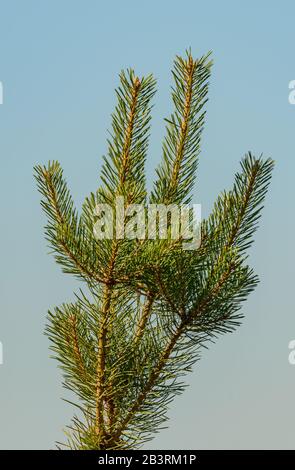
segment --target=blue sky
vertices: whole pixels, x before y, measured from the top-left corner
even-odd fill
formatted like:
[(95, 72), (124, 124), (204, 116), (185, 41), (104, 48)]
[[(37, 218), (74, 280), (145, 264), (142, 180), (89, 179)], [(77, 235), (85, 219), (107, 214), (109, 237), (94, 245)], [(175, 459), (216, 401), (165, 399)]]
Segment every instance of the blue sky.
[(97, 187), (102, 156), (106, 151), (106, 137), (115, 100), (114, 89), (118, 83), (118, 73), (122, 68), (133, 67), (139, 75), (153, 72), (159, 84), (153, 111), (152, 135), (147, 170), (150, 183), (161, 154), (161, 142), (164, 132), (163, 118), (170, 113), (171, 66), (175, 54), (182, 54), (189, 46), (196, 57), (212, 49), (214, 60), (206, 127), (204, 131), (198, 178), (194, 201), (201, 204), (206, 216), (220, 190), (230, 187), (241, 157), (249, 150), (258, 155), (262, 152), (276, 160), (276, 167), (263, 218), (250, 259), (261, 279), (260, 285), (243, 308), (246, 320), (235, 334), (222, 337), (203, 356), (188, 380), (190, 387), (171, 407), (169, 429), (162, 431), (149, 447), (160, 448), (294, 448), (294, 401), (295, 367), (288, 363), (288, 342), (295, 338), (295, 322), (293, 288), (294, 270), (293, 234), (294, 230), (294, 141), (295, 107), (288, 102), (288, 83), (295, 78), (294, 43), (295, 2), (173, 1), (126, 2), (13, 0), (0, 2), (0, 80), (3, 84), (4, 102), (0, 107), (1, 209), (1, 253), (0, 340), (3, 344), (4, 364), (0, 366), (0, 448), (50, 448), (62, 435), (62, 429), (72, 416), (71, 407), (59, 400), (64, 394), (55, 362), (49, 359), (47, 339), (43, 335), (46, 310), (72, 298), (77, 283), (62, 273), (48, 254), (42, 231), (44, 221), (32, 175), (33, 165), (55, 158), (61, 162), (78, 208), (86, 194)]

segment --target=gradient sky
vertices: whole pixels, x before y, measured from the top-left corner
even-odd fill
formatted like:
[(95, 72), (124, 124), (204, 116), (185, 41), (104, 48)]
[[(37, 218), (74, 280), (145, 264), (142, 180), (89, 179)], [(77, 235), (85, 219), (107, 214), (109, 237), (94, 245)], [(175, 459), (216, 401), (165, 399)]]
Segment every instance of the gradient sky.
[(295, 448), (295, 409), (294, 404), (295, 366), (288, 363), (288, 344), (295, 336), (294, 288), (294, 257), (293, 242), (295, 223), (293, 215), (295, 159), (294, 149), (295, 109), (288, 101), (288, 83), (295, 79), (294, 38), (295, 5), (293, 1), (161, 1), (114, 1), (0, 0), (0, 77), (4, 90), (4, 102), (0, 107), (1, 209), (0, 336), (4, 352), (4, 364), (0, 366), (0, 449), (45, 449), (54, 447), (54, 441), (62, 439), (62, 428), (69, 423), (73, 410), (59, 398), (65, 395), (55, 361), (49, 359), (47, 338), (43, 334), (47, 309), (71, 299), (78, 283), (62, 273), (49, 255), (43, 236), (44, 219), (32, 175), (32, 165), (56, 158), (61, 162), (78, 208), (86, 195), (97, 187), (102, 155), (106, 152), (106, 137), (115, 100), (114, 90), (120, 69), (133, 66), (138, 74), (154, 73), (158, 81), (158, 91), (153, 112), (152, 135), (147, 170), (150, 183), (161, 154), (161, 142), (164, 132), (163, 117), (170, 113), (171, 65), (175, 54), (182, 54), (190, 45), (194, 55), (198, 56), (212, 49), (215, 64), (211, 81), (206, 128), (203, 137), (198, 180), (194, 201), (202, 204), (203, 214), (207, 214), (220, 190), (230, 187), (241, 157), (249, 150), (272, 157), (277, 164), (260, 227), (250, 259), (261, 279), (260, 285), (243, 308), (245, 320), (237, 332), (222, 337), (206, 351), (188, 379), (189, 389), (171, 405), (169, 429), (161, 431), (148, 447), (169, 449), (252, 448)]

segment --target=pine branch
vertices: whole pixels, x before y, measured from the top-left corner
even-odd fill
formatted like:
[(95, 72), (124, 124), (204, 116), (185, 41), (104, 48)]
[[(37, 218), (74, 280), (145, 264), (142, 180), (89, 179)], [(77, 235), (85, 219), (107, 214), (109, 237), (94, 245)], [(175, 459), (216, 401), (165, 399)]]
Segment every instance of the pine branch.
[(163, 145), (163, 160), (157, 171), (158, 178), (151, 196), (151, 203), (188, 203), (191, 197), (190, 193), (193, 187), (200, 149), (200, 141), (204, 123), (205, 114), (203, 108), (207, 101), (208, 83), (212, 62), (208, 60), (210, 53), (198, 60), (194, 60), (189, 50), (185, 59), (177, 57), (174, 63), (173, 75), (175, 86), (172, 90), (172, 97), (175, 108), (174, 114), (167, 120), (166, 135)]
[[(246, 251), (252, 244), (271, 177), (274, 162), (247, 154), (241, 162), (241, 170), (235, 177), (233, 188), (219, 196), (208, 219), (202, 223), (202, 236), (199, 250), (183, 251), (182, 238), (172, 239), (172, 216), (168, 221), (167, 240), (97, 239), (94, 233), (97, 204), (107, 203), (115, 210), (117, 196), (123, 197), (125, 210), (131, 204), (143, 204), (148, 215), (144, 169), (149, 141), (151, 102), (155, 92), (155, 82), (152, 76), (137, 78), (133, 70), (121, 73), (115, 112), (112, 116), (112, 130), (108, 145), (108, 155), (104, 159), (100, 188), (86, 199), (79, 218), (58, 162), (35, 167), (35, 175), (42, 198), (41, 204), (48, 218), (45, 234), (57, 261), (65, 271), (74, 274), (86, 282), (88, 293), (80, 292), (75, 303), (64, 304), (48, 314), (47, 334), (51, 343), (51, 348), (62, 369), (65, 388), (77, 394), (79, 416), (74, 416), (66, 431), (66, 447), (72, 449), (128, 449), (140, 446), (167, 420), (167, 411), (172, 398), (182, 392), (185, 386), (184, 377), (200, 357), (201, 348), (221, 334), (234, 331), (243, 317), (241, 306), (259, 281), (246, 262)], [(209, 54), (196, 61), (188, 51), (185, 58), (176, 57), (173, 74), (175, 84), (172, 95), (175, 110), (167, 122), (162, 161), (157, 171), (157, 178), (149, 201), (158, 204), (182, 204), (190, 201), (197, 168), (211, 65)], [(130, 217), (125, 214), (121, 229), (125, 230)]]
[[(219, 256), (207, 278), (207, 284), (203, 290), (204, 294), (198, 292), (197, 303), (192, 307), (190, 312), (186, 315), (175, 307), (162, 283), (162, 279), (158, 272), (158, 282), (161, 293), (172, 312), (178, 312), (183, 319), (166, 348), (156, 369), (153, 370), (145, 389), (141, 393), (117, 432), (118, 437), (122, 433), (135, 413), (139, 411), (141, 405), (145, 400), (147, 395), (156, 382), (180, 337), (198, 320), (198, 332), (200, 332), (200, 324), (199, 319), (207, 308), (207, 318), (215, 305), (210, 305), (213, 299), (216, 300), (229, 278), (234, 275), (241, 276), (240, 266), (241, 262), (234, 247), (239, 241), (240, 229), (243, 225), (246, 216), (248, 234), (255, 230), (257, 218), (260, 213), (261, 205), (257, 211), (257, 204), (261, 204), (265, 195), (273, 165), (272, 160), (264, 162), (260, 159), (256, 160), (249, 154), (242, 163), (243, 173), (236, 175), (236, 182), (232, 194), (239, 195), (238, 199), (244, 202), (238, 206), (238, 214), (234, 212), (235, 218), (228, 234), (228, 239), (223, 247), (223, 251)], [(212, 336), (214, 331), (228, 331), (224, 324), (230, 321), (235, 311), (228, 308), (228, 313), (220, 315), (206, 322), (202, 329), (202, 318), (201, 322), (201, 331), (207, 331), (210, 325), (210, 335)], [(243, 282), (238, 283), (238, 293), (245, 289), (248, 295), (257, 283), (257, 279), (246, 269)], [(181, 273), (178, 284), (183, 280), (187, 279), (188, 273)], [(238, 317), (234, 317), (232, 324), (236, 324)], [(231, 290), (229, 299), (233, 300), (233, 294)], [(238, 194), (237, 186), (241, 190)], [(216, 306), (221, 307), (218, 301)]]
[(48, 218), (48, 224), (45, 228), (45, 234), (55, 255), (56, 261), (63, 266), (63, 272), (70, 273), (89, 281), (104, 282), (99, 270), (99, 262), (91, 245), (85, 235), (85, 230), (79, 223), (78, 216), (65, 181), (63, 178), (63, 173), (58, 162), (49, 162), (47, 167), (39, 165), (35, 167), (35, 176), (39, 190), (43, 196), (41, 203), (42, 207)]
[(108, 153), (108, 158), (104, 157), (104, 163), (101, 178), (104, 185), (99, 191), (100, 198), (104, 202), (112, 203), (115, 196), (126, 196), (127, 204), (140, 203), (144, 200), (146, 192), (145, 187), (145, 177), (144, 168), (148, 144), (150, 127), (150, 121), (151, 101), (155, 93), (155, 81), (151, 75), (141, 78), (136, 77), (133, 70), (129, 69), (126, 73), (121, 71), (120, 78), (121, 85), (116, 91), (118, 103), (116, 107), (115, 112), (112, 116), (112, 130), (111, 137), (108, 141), (109, 148)]

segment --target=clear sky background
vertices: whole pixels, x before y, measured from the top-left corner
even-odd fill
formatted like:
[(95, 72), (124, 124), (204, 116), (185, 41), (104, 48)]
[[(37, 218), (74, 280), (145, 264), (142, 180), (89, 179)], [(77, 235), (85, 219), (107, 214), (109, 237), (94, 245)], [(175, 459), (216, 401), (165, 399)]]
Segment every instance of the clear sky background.
[(55, 361), (49, 359), (48, 340), (43, 334), (46, 313), (49, 308), (72, 299), (78, 282), (63, 274), (48, 254), (43, 235), (44, 220), (32, 175), (32, 166), (55, 158), (61, 162), (78, 208), (86, 195), (97, 187), (102, 155), (106, 152), (106, 137), (115, 100), (114, 90), (120, 69), (133, 66), (139, 75), (154, 72), (159, 84), (153, 112), (152, 135), (147, 169), (150, 182), (161, 155), (161, 142), (164, 132), (163, 117), (170, 113), (171, 66), (175, 54), (182, 54), (189, 45), (196, 57), (212, 49), (215, 63), (211, 83), (206, 127), (203, 138), (198, 181), (194, 202), (200, 202), (206, 216), (220, 190), (230, 187), (241, 157), (248, 150), (274, 158), (277, 163), (261, 224), (250, 259), (262, 281), (243, 308), (245, 320), (237, 332), (222, 337), (206, 351), (188, 381), (191, 387), (171, 405), (169, 429), (160, 432), (149, 447), (170, 449), (253, 448), (295, 448), (295, 408), (294, 403), (295, 369), (288, 361), (288, 344), (295, 336), (294, 285), (294, 239), (295, 107), (288, 103), (288, 83), (295, 78), (294, 46), (295, 42), (295, 3), (291, 1), (156, 1), (142, 2), (136, 1), (9, 0), (0, 2), (0, 76), (4, 89), (4, 103), (0, 107), (1, 209), (0, 336), (4, 351), (4, 364), (0, 366), (0, 449), (52, 449), (55, 441), (63, 438), (62, 429), (70, 420), (74, 410), (59, 398), (65, 395)]

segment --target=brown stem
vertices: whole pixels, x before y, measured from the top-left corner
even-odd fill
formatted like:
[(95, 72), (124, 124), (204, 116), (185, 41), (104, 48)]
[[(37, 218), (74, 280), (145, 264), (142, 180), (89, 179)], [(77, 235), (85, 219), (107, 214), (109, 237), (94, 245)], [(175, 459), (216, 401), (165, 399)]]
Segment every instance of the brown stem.
[(106, 342), (107, 329), (108, 315), (110, 307), (111, 299), (111, 289), (109, 285), (107, 285), (105, 291), (102, 310), (101, 317), (101, 322), (98, 337), (98, 347), (97, 370), (97, 375), (96, 398), (96, 431), (97, 435), (101, 435), (104, 431), (104, 400), (105, 364)]
[(135, 335), (135, 345), (137, 345), (144, 333), (147, 322), (151, 312), (155, 297), (154, 293), (148, 292), (143, 308), (141, 314), (136, 330)]
[[(107, 436), (107, 432), (110, 432), (113, 422), (115, 409), (112, 394), (111, 385), (106, 386), (105, 381), (105, 377), (107, 338), (112, 323), (111, 306), (112, 295), (117, 282), (114, 278), (114, 272), (116, 259), (119, 247), (119, 241), (114, 241), (112, 245), (112, 252), (109, 264), (105, 278), (105, 287), (103, 303), (101, 324), (98, 334), (98, 349), (97, 372), (96, 401), (96, 432), (102, 445)], [(132, 140), (139, 91), (141, 83), (138, 77), (133, 82), (132, 100), (125, 137), (125, 143), (122, 155), (122, 170), (120, 176), (120, 186), (124, 185), (129, 166), (130, 151)], [(106, 431), (106, 423), (109, 429)], [(105, 414), (107, 415), (105, 421)]]
[(140, 78), (136, 77), (133, 83), (132, 96), (132, 101), (129, 113), (128, 126), (127, 124), (125, 139), (125, 143), (122, 156), (122, 170), (120, 180), (121, 185), (123, 185), (125, 181), (126, 177), (128, 173), (130, 149), (132, 141), (133, 132), (136, 113), (136, 109), (138, 100), (138, 96), (140, 89), (141, 83)]
[(173, 195), (174, 191), (177, 186), (181, 165), (183, 158), (185, 146), (189, 128), (189, 118), (191, 109), (191, 105), (193, 93), (193, 78), (196, 66), (196, 62), (190, 56), (187, 63), (187, 71), (186, 92), (184, 108), (183, 117), (182, 121), (180, 125), (180, 134), (177, 149), (177, 153), (176, 158), (174, 162), (171, 179), (168, 191), (168, 200)]

